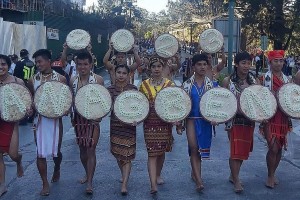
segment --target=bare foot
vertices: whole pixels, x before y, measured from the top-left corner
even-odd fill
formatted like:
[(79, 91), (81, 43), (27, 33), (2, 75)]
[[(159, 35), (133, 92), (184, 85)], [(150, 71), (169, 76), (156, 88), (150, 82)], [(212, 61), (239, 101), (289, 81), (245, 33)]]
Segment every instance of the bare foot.
[(87, 186), (86, 190), (86, 194), (91, 195), (93, 194), (93, 188), (91, 183), (88, 183)]
[(128, 193), (126, 186), (123, 186), (122, 184), (121, 192), (122, 196), (126, 196)]
[[(234, 184), (234, 182), (232, 176), (230, 174), (229, 181), (230, 183)], [(243, 186), (244, 186), (241, 180), (239, 180), (240, 184)]]
[(83, 178), (79, 180), (80, 184), (83, 184), (87, 182), (87, 176), (84, 176)]
[(21, 162), (20, 162), (18, 163), (17, 164), (17, 177), (19, 177), (19, 178), (24, 176), (24, 172), (23, 167)]
[(54, 171), (53, 174), (51, 181), (52, 182), (58, 182), (60, 178), (60, 170), (56, 170), (58, 171)]
[(204, 189), (204, 185), (202, 183), (196, 187), (197, 192), (202, 192)]
[(243, 188), (240, 182), (241, 181), (238, 181), (234, 183), (234, 189), (235, 193), (239, 194), (243, 192), (244, 189)]
[(277, 177), (275, 175), (274, 179), (274, 183), (275, 185), (279, 185), (280, 182), (279, 181)]
[(152, 195), (156, 195), (157, 193), (157, 189), (155, 190), (156, 189), (151, 189), (150, 194)]
[(163, 185), (164, 184), (164, 180), (160, 177), (157, 177), (157, 184), (159, 185)]
[(7, 191), (7, 187), (5, 185), (1, 185), (0, 183), (0, 197), (6, 193)]
[(153, 185), (155, 186), (151, 186), (150, 194), (154, 195), (157, 194), (157, 185)]
[(272, 189), (274, 188), (275, 184), (274, 177), (268, 177), (266, 182), (265, 185), (267, 188)]
[(43, 187), (40, 193), (41, 196), (49, 196), (50, 192), (49, 183), (45, 184), (43, 184)]

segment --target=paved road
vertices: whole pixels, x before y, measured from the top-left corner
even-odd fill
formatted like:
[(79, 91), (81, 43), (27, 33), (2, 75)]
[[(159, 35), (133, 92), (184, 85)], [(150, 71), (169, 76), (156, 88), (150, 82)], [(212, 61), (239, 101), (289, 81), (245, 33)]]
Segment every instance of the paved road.
[[(165, 180), (165, 184), (159, 187), (159, 194), (155, 197), (149, 196), (150, 186), (147, 170), (147, 155), (143, 135), (142, 127), (140, 124), (137, 130), (137, 156), (133, 163), (132, 172), (129, 182), (129, 195), (126, 197), (121, 196), (119, 179), (120, 173), (116, 162), (109, 150), (109, 117), (105, 117), (101, 123), (101, 134), (99, 143), (97, 149), (97, 166), (94, 179), (94, 195), (91, 197), (84, 194), (85, 186), (78, 183), (78, 179), (82, 178), (84, 171), (79, 158), (79, 149), (75, 142), (73, 129), (71, 126), (68, 118), (64, 118), (64, 136), (62, 146), (63, 160), (61, 168), (61, 178), (59, 182), (51, 185), (51, 193), (49, 197), (40, 197), (38, 194), (41, 188), (41, 181), (35, 164), (36, 156), (32, 132), (29, 126), (20, 127), (21, 150), (23, 154), (23, 161), (25, 169), (25, 176), (17, 179), (15, 175), (16, 171), (15, 164), (7, 159), (7, 172), (8, 192), (1, 199), (10, 200), (29, 199), (27, 200), (40, 199), (66, 200), (89, 199), (101, 199), (105, 200), (120, 199), (136, 200), (159, 199), (167, 200), (182, 199), (249, 199), (266, 200), (270, 199), (274, 200), (285, 199), (293, 200), (300, 199), (300, 122), (294, 121), (295, 131), (290, 135), (293, 143), (290, 143), (288, 154), (286, 154), (279, 166), (277, 175), (280, 180), (280, 184), (273, 190), (268, 189), (263, 185), (266, 178), (266, 169), (265, 156), (267, 149), (265, 141), (255, 130), (254, 150), (249, 159), (242, 167), (240, 176), (244, 184), (245, 192), (240, 195), (236, 195), (233, 191), (233, 186), (228, 182), (229, 170), (228, 164), (229, 148), (229, 144), (223, 124), (217, 127), (217, 135), (213, 140), (211, 155), (211, 159), (203, 162), (203, 177), (205, 186), (205, 190), (200, 194), (195, 191), (195, 186), (190, 177), (191, 170), (187, 153), (187, 141), (185, 135), (179, 136), (173, 131), (175, 139), (173, 151), (167, 154), (163, 174)], [(52, 175), (53, 163), (52, 159), (49, 159), (48, 175), (49, 181)], [(102, 73), (107, 81), (108, 74)]]

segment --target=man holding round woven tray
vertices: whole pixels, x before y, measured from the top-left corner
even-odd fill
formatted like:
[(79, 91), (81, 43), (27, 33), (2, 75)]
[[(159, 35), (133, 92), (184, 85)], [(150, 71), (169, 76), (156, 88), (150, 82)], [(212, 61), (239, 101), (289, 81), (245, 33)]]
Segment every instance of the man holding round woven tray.
[[(22, 160), (22, 156), (19, 152), (19, 139), (18, 122), (7, 122), (0, 118), (0, 128), (1, 126), (0, 133), (0, 198), (7, 190), (5, 180), (5, 170), (4, 157), (4, 153), (8, 153), (8, 154), (13, 161), (17, 163), (17, 176), (22, 178), (24, 171), (23, 173)], [(24, 85), (24, 82), (20, 79), (16, 77), (9, 75), (8, 71), (11, 65), (11, 61), (9, 57), (4, 55), (0, 55), (0, 88), (5, 84), (12, 83), (16, 83)], [(1, 97), (2, 100), (5, 97)]]
[[(63, 131), (62, 117), (56, 118), (50, 118), (37, 114), (34, 121), (34, 128), (35, 140), (37, 147), (37, 167), (41, 176), (43, 185), (40, 195), (44, 196), (48, 196), (50, 193), (50, 188), (49, 183), (47, 177), (47, 163), (46, 158), (49, 156), (53, 156), (54, 166), (54, 170), (51, 182), (55, 182), (59, 181), (60, 177), (60, 167), (62, 159), (61, 146)], [(55, 81), (61, 83), (66, 83), (65, 77), (54, 71), (51, 67), (51, 52), (46, 49), (40, 49), (33, 54), (37, 68), (39, 71), (36, 75), (29, 80), (28, 85), (30, 90), (32, 94), (36, 94), (38, 88), (43, 85), (50, 82)], [(51, 102), (51, 98), (44, 98), (43, 102), (49, 101), (46, 106), (46, 103), (41, 106), (41, 109), (46, 110), (50, 110), (49, 106), (50, 102), (53, 105), (50, 107), (54, 107), (56, 103)]]
[(186, 81), (183, 84), (183, 88), (189, 95), (192, 101), (192, 110), (185, 123), (189, 150), (190, 159), (192, 170), (191, 175), (196, 184), (196, 188), (198, 192), (202, 191), (204, 189), (203, 182), (201, 176), (201, 159), (208, 159), (210, 156), (210, 151), (212, 136), (212, 127), (211, 123), (203, 119), (200, 112), (200, 101), (203, 95), (207, 90), (211, 89), (215, 86), (211, 80), (206, 76), (208, 64), (208, 57), (204, 54), (195, 54), (192, 59), (192, 68), (195, 73)]
[[(100, 119), (88, 119), (81, 115), (77, 110), (79, 107), (73, 108), (74, 112), (71, 116), (72, 122), (76, 135), (76, 141), (79, 146), (80, 150), (80, 158), (83, 166), (85, 170), (85, 174), (83, 178), (80, 182), (82, 184), (86, 183), (87, 184), (85, 193), (89, 194), (93, 194), (93, 188), (92, 183), (95, 170), (96, 166), (96, 146), (97, 146), (100, 134), (100, 125), (99, 127)], [(93, 66), (93, 62), (92, 57), (90, 53), (86, 51), (83, 51), (77, 54), (76, 65), (78, 74), (70, 80), (70, 85), (74, 95), (78, 94), (78, 90), (90, 84), (98, 84), (103, 85), (104, 83), (103, 78), (100, 76), (95, 74), (91, 71)], [(77, 104), (81, 107), (88, 106), (88, 104), (84, 104), (88, 102), (88, 99), (79, 99), (79, 102), (82, 102), (83, 104)], [(94, 98), (89, 96), (86, 98)]]
[[(268, 143), (268, 152), (266, 156), (267, 165), (268, 169), (268, 177), (266, 183), (266, 187), (273, 189), (276, 184), (278, 184), (278, 180), (276, 180), (275, 173), (278, 166), (280, 162), (282, 154), (282, 148), (286, 149), (287, 143), (287, 136), (288, 132), (292, 129), (291, 121), (288, 116), (281, 111), (281, 109), (277, 109), (276, 115), (266, 123), (261, 124), (260, 126)], [(279, 88), (286, 83), (290, 82), (289, 78), (282, 73), (282, 69), (284, 64), (284, 50), (274, 50), (267, 53), (270, 66), (270, 70), (262, 77), (262, 82), (263, 86), (268, 87), (270, 91), (274, 92), (274, 93), (278, 92)]]
[[(108, 71), (110, 75), (112, 85), (113, 84), (115, 84), (115, 67), (118, 65), (127, 65), (127, 57), (126, 52), (114, 51), (114, 54), (116, 57), (115, 63), (111, 63), (111, 61), (109, 61), (110, 55), (111, 57), (111, 52), (113, 52), (113, 43), (111, 42), (110, 41), (109, 48), (103, 59), (104, 66), (105, 66)], [(138, 51), (138, 47), (137, 45), (133, 45), (133, 50), (134, 58), (135, 62), (130, 66), (129, 67), (131, 72), (134, 72), (141, 63), (140, 56), (139, 58)], [(128, 80), (129, 82), (129, 77)]]
[(158, 92), (164, 88), (170, 86), (174, 85), (170, 80), (163, 77), (162, 74), (165, 63), (160, 57), (156, 56), (150, 58), (149, 66), (151, 70), (151, 78), (148, 79), (142, 82), (139, 90), (147, 97), (150, 103), (150, 109), (149, 114), (144, 123), (144, 134), (146, 146), (148, 154), (148, 171), (151, 185), (151, 189), (150, 194), (157, 194), (157, 185), (160, 185), (164, 183), (163, 179), (161, 177), (161, 173), (163, 166), (165, 158), (165, 152), (170, 152), (172, 148), (173, 139), (172, 134), (172, 124), (165, 122), (160, 119), (156, 113), (154, 105), (155, 98)]
[[(236, 193), (240, 193), (244, 190), (241, 182), (239, 178), (239, 174), (241, 166), (244, 160), (248, 159), (249, 155), (253, 148), (253, 137), (255, 125), (255, 122), (248, 119), (240, 112), (238, 112), (231, 122), (228, 123), (226, 128), (228, 132), (230, 143), (230, 152), (229, 165), (231, 170), (231, 174), (229, 178), (229, 181), (234, 184), (234, 189)], [(232, 92), (238, 97), (240, 96), (243, 90), (251, 85), (259, 84), (259, 80), (257, 80), (253, 74), (249, 72), (251, 65), (251, 58), (250, 54), (246, 52), (242, 52), (237, 54), (235, 58), (235, 65), (233, 74), (225, 78), (223, 82), (223, 87), (228, 88)]]

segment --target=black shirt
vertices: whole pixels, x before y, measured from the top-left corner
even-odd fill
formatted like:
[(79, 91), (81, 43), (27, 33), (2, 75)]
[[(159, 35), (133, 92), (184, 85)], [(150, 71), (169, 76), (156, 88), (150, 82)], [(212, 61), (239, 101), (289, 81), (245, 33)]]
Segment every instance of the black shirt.
[(34, 75), (35, 71), (35, 66), (33, 62), (27, 57), (26, 57), (16, 63), (16, 67), (15, 68), (14, 73), (13, 75), (21, 79), (25, 82), (26, 82)]

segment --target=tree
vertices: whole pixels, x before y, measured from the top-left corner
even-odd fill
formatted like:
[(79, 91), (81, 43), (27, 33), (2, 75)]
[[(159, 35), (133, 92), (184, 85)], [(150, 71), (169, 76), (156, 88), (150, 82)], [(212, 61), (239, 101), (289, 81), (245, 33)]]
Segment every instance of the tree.
[(242, 15), (243, 19), (242, 22), (242, 26), (249, 35), (250, 41), (254, 38), (257, 38), (258, 35), (265, 34), (273, 41), (273, 49), (282, 49), (287, 50), (292, 42), (296, 39), (295, 35), (296, 35), (295, 31), (299, 25), (300, 1), (296, 0), (272, 0), (268, 1), (260, 0), (237, 0), (237, 7), (241, 8), (238, 12)]
[(117, 29), (124, 28), (131, 29), (132, 31), (135, 27), (135, 22), (138, 22), (141, 18), (141, 14), (140, 10), (137, 6), (133, 5), (133, 1), (127, 0), (128, 1), (120, 0), (98, 0), (98, 5), (96, 11), (98, 14), (99, 12), (100, 17), (104, 19), (110, 20)]
[(201, 18), (210, 19), (219, 15), (223, 13), (224, 11), (224, 0), (178, 0), (174, 1), (169, 1), (168, 4), (168, 11), (172, 17), (174, 19), (178, 18), (178, 21), (191, 21), (193, 17)]
[(211, 23), (212, 19), (223, 14), (225, 9), (225, 5), (224, 0), (177, 0), (173, 1), (168, 1), (168, 13), (170, 18), (170, 22), (177, 29), (186, 30), (182, 32), (188, 32), (188, 35), (181, 34), (181, 38), (189, 41), (191, 37), (190, 35), (192, 32), (192, 38), (193, 42), (198, 41), (199, 32), (200, 33), (207, 28), (208, 23)]

